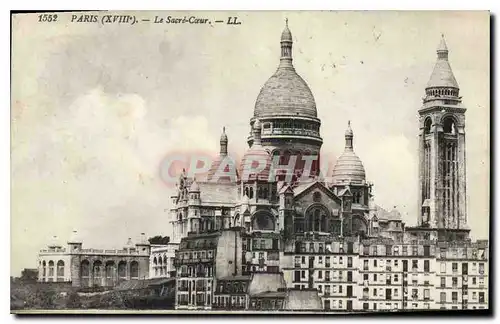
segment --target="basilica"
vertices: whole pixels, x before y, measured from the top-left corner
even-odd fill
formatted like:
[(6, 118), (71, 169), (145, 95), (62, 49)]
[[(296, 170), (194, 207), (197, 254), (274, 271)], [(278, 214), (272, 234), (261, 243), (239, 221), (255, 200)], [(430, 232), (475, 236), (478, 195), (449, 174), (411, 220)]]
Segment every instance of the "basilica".
[(374, 188), (355, 149), (355, 122), (345, 121), (344, 150), (331, 168), (332, 173), (324, 176), (319, 171), (322, 144), (321, 125), (315, 100), (310, 88), (294, 68), (292, 56), (293, 38), (287, 22), (281, 35), (278, 68), (261, 88), (249, 124), (248, 147), (240, 161), (233, 161), (228, 154), (229, 139), (224, 128), (220, 137), (220, 152), (212, 162), (205, 177), (188, 177), (185, 169), (179, 174), (170, 212), (171, 241), (164, 245), (152, 245), (143, 237), (135, 246), (130, 239), (122, 250), (82, 249), (81, 240), (72, 239), (65, 248), (54, 244), (39, 254), (39, 281), (70, 281), (75, 286), (114, 285), (123, 280), (159, 279), (166, 278), (175, 282), (175, 308), (179, 310), (208, 310), (360, 312), (441, 309), (488, 309), (488, 273), (489, 241), (483, 240), (471, 241), (467, 221), (465, 113), (459, 86), (450, 66), (448, 48), (443, 35), (437, 49), (437, 58), (421, 103), (414, 103), (419, 119), (415, 126), (415, 134), (419, 139), (418, 152), (419, 168), (417, 226), (407, 226), (396, 209), (389, 210), (377, 205), (374, 199)]
[[(403, 230), (401, 215), (397, 210), (387, 211), (373, 202), (372, 183), (367, 181), (364, 166), (354, 149), (354, 133), (350, 121), (346, 121), (345, 149), (334, 165), (332, 174), (324, 178), (320, 177), (319, 170), (322, 141), (316, 104), (309, 86), (294, 69), (292, 57), (292, 35), (287, 25), (281, 36), (281, 56), (277, 70), (262, 87), (256, 101), (253, 116), (250, 120), (250, 134), (247, 140), (249, 147), (236, 169), (236, 177), (225, 176), (224, 168), (229, 166), (227, 154), (228, 137), (224, 129), (220, 138), (220, 153), (211, 166), (206, 179), (202, 181), (187, 178), (185, 173), (180, 175), (177, 186), (178, 192), (171, 198), (175, 207), (172, 211), (172, 224), (176, 241), (190, 233), (197, 233), (234, 227), (241, 227), (247, 235), (259, 232), (262, 237), (273, 237), (277, 235), (288, 237), (310, 233), (319, 236), (377, 236), (400, 237)], [(258, 160), (267, 164), (261, 168), (255, 168), (251, 163)]]
[[(479, 309), (487, 307), (486, 294), (488, 241), (470, 241), (466, 210), (465, 159), (465, 111), (448, 58), (448, 49), (443, 36), (437, 50), (437, 60), (425, 90), (422, 106), (418, 109), (419, 123), (415, 133), (419, 135), (419, 205), (417, 226), (406, 226), (397, 210), (387, 210), (375, 203), (373, 193), (374, 185), (369, 182), (362, 162), (355, 151), (355, 123), (346, 120), (344, 152), (337, 158), (331, 174), (324, 177), (319, 172), (322, 142), (321, 123), (314, 97), (308, 85), (294, 68), (292, 55), (293, 39), (287, 22), (281, 35), (279, 64), (275, 72), (260, 89), (249, 125), (248, 148), (238, 163), (228, 157), (228, 136), (223, 128), (220, 140), (220, 154), (213, 162), (205, 179), (187, 177), (185, 170), (179, 175), (176, 193), (172, 196), (171, 223), (174, 241), (179, 244), (174, 259), (176, 275), (176, 309), (227, 309), (263, 310), (318, 309), (329, 311), (381, 311), (429, 309)], [(225, 172), (234, 169), (234, 174)]]

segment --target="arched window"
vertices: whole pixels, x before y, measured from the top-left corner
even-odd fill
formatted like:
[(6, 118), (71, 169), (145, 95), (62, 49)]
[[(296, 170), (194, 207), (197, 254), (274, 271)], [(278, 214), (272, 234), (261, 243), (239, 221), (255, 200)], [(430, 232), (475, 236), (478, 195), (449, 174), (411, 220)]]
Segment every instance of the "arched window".
[(133, 279), (138, 279), (139, 277), (139, 266), (137, 261), (132, 261), (130, 264), (130, 278)]
[(118, 264), (118, 275), (119, 279), (123, 280), (126, 279), (127, 276), (126, 271), (127, 263), (124, 261), (120, 261)]
[(51, 259), (51, 262), (50, 260), (48, 264), (49, 268), (48, 275), (49, 277), (53, 277), (54, 275), (54, 263)]
[(354, 215), (352, 219), (352, 234), (355, 235), (362, 235), (367, 233), (367, 225), (365, 220), (364, 220), (363, 216), (358, 215)]
[(93, 263), (92, 270), (93, 282), (93, 286), (102, 286), (102, 279), (103, 275), (102, 266), (102, 262), (99, 260), (98, 260)]
[(159, 271), (160, 275), (163, 275), (163, 264), (162, 257), (160, 256), (158, 261)]
[(114, 286), (115, 282), (115, 265), (114, 261), (108, 261), (107, 263), (106, 261), (105, 272), (106, 282), (106, 286)]
[(289, 163), (290, 159), (291, 155), (292, 157), (292, 152), (290, 150), (286, 150), (284, 153), (284, 157), (283, 161), (284, 160), (282, 164), (287, 165)]
[(272, 215), (265, 211), (258, 211), (253, 217), (253, 221), (252, 225), (254, 231), (263, 230), (268, 230), (272, 231), (275, 229), (275, 225), (273, 220)]
[(64, 277), (64, 261), (60, 260), (57, 263), (57, 276), (60, 277)]
[(43, 275), (45, 278), (46, 274), (46, 269), (47, 271), (46, 267), (46, 263), (45, 259), (42, 263), (43, 271)]
[(317, 209), (315, 209), (314, 212), (314, 231), (320, 231), (320, 211)]
[(88, 260), (83, 260), (80, 265), (80, 269), (81, 285), (84, 287), (89, 287), (90, 285), (90, 264)]
[(249, 198), (252, 199), (253, 197), (254, 192), (252, 187), (250, 187), (249, 194)]
[(155, 265), (155, 267), (158, 263), (156, 256), (153, 258), (153, 265)]
[(317, 204), (314, 205), (306, 211), (306, 231), (328, 232), (328, 226), (327, 221), (329, 213), (326, 207), (322, 205)]
[(424, 134), (430, 134), (432, 123), (432, 122), (431, 118), (427, 118), (425, 121), (424, 126)]
[(443, 129), (444, 133), (449, 134), (455, 134), (455, 120), (451, 117), (446, 117), (443, 122)]

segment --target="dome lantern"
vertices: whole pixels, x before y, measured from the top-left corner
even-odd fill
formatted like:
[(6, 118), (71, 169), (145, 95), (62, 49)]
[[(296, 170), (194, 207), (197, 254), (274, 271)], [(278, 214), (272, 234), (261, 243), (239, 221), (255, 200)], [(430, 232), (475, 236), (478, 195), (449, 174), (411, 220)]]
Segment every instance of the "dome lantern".
[(220, 139), (220, 155), (225, 156), (227, 155), (228, 142), (228, 138), (225, 132), (225, 127), (223, 127), (222, 133)]

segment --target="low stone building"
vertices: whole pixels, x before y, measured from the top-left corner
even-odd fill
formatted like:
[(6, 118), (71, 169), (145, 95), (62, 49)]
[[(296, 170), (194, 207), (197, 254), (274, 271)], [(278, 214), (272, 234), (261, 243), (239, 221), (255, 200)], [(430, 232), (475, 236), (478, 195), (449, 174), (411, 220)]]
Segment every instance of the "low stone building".
[(78, 238), (76, 230), (65, 247), (58, 243), (56, 238), (47, 248), (40, 251), (38, 257), (38, 281), (43, 282), (71, 282), (73, 287), (93, 287), (97, 286), (112, 287), (118, 284), (120, 281), (134, 279), (144, 279), (148, 278), (149, 272), (149, 267), (150, 245), (143, 232), (138, 243), (134, 244), (130, 237), (123, 249), (105, 249), (83, 248), (83, 242)]

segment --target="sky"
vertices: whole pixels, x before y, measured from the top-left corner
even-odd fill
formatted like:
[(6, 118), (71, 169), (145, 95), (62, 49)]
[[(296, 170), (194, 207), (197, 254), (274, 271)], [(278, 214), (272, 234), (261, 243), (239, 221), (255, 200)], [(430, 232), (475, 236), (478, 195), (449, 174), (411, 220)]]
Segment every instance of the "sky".
[(181, 151), (218, 153), (221, 128), (226, 127), (230, 152), (241, 156), (247, 148), (246, 139), (256, 99), (261, 87), (277, 68), (280, 54), (280, 37), (286, 17), (294, 39), (293, 54), (295, 69), (308, 84), (315, 98), (321, 125), (323, 169), (330, 169), (344, 148), (344, 133), (349, 119), (353, 130), (355, 151), (365, 166), (368, 181), (374, 182), (375, 202), (388, 209), (397, 207), (408, 224), (416, 224), (418, 180), (418, 113), (426, 84), (432, 71), (441, 34), (445, 34), (452, 69), (459, 84), (466, 112), (468, 216), (472, 238), (488, 238), (489, 213), (490, 37), (488, 12), (304, 12), (136, 12), (138, 18), (195, 16), (215, 20), (236, 16), (242, 25), (232, 26), (223, 24), (205, 25), (140, 23), (133, 25), (106, 25), (90, 23), (71, 23), (71, 14), (60, 13), (58, 23), (40, 24), (36, 15), (14, 15), (12, 22), (11, 171), (11, 274), (18, 275), (23, 268), (36, 266), (37, 252), (55, 237), (64, 245), (73, 230), (77, 230), (86, 247), (122, 248), (128, 237), (137, 238), (142, 231), (149, 236), (171, 234), (168, 211), (173, 188), (160, 180), (159, 167), (165, 156)]

